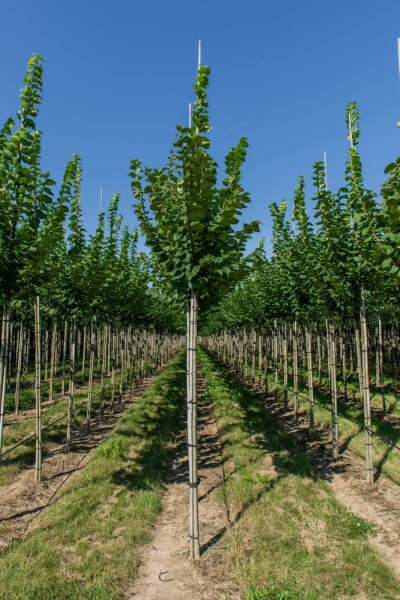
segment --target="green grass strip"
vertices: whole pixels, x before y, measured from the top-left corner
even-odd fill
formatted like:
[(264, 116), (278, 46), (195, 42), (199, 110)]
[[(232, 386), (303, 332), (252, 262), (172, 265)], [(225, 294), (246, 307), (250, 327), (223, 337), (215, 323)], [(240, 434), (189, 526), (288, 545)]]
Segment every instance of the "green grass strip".
[(25, 540), (17, 542), (0, 556), (0, 599), (5, 600), (114, 600), (122, 597), (127, 584), (134, 578), (138, 564), (138, 548), (149, 539), (149, 529), (160, 511), (163, 479), (171, 447), (180, 428), (180, 414), (184, 395), (186, 376), (185, 354), (181, 352), (120, 421), (113, 432), (99, 445), (92, 459), (74, 479), (58, 500), (38, 519), (32, 532)]
[(392, 600), (400, 598), (399, 582), (368, 541), (368, 535), (373, 533), (371, 525), (366, 521), (352, 514), (338, 502), (314, 469), (293, 438), (281, 429), (276, 418), (264, 408), (258, 397), (250, 392), (235, 378), (202, 350), (200, 356), (207, 384), (208, 401), (213, 403), (222, 436), (227, 477), (226, 484), (220, 487), (218, 494), (229, 510), (232, 525), (222, 539), (240, 586), (246, 590), (245, 600), (328, 600), (351, 598), (362, 598), (374, 600)]

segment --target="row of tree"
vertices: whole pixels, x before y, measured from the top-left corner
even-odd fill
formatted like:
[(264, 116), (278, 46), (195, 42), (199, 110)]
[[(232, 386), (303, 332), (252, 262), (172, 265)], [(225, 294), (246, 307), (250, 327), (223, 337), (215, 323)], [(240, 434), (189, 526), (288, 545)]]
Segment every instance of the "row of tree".
[[(359, 115), (357, 105), (353, 102), (347, 106), (346, 120), (349, 149), (345, 170), (345, 185), (335, 192), (328, 189), (324, 162), (314, 164), (313, 218), (306, 209), (305, 178), (300, 177), (294, 193), (291, 221), (287, 216), (287, 202), (270, 205), (273, 225), (272, 256), (268, 259), (261, 243), (254, 269), (241, 285), (223, 298), (219, 305), (209, 310), (203, 333), (235, 332), (244, 329), (275, 338), (279, 334), (284, 339), (290, 334), (293, 341), (294, 387), (297, 388), (297, 345), (300, 328), (309, 356), (315, 352), (322, 339), (326, 345), (328, 361), (327, 369), (332, 397), (332, 425), (334, 453), (337, 457), (337, 396), (336, 373), (339, 345), (342, 349), (341, 356), (349, 364), (349, 349), (353, 348), (360, 381), (360, 394), (364, 404), (364, 422), (367, 457), (367, 478), (372, 484), (373, 474), (369, 369), (375, 360), (379, 380), (383, 391), (384, 372), (399, 362), (400, 252), (400, 159), (386, 167), (387, 178), (381, 189), (381, 198), (365, 187), (359, 150)], [(220, 346), (225, 336), (221, 333), (216, 340), (212, 337), (205, 340), (210, 347)], [(313, 430), (312, 378), (309, 383), (311, 408), (309, 425)], [(384, 392), (382, 391), (383, 412), (386, 410)], [(384, 339), (390, 351), (384, 351)]]
[[(84, 343), (81, 357), (91, 362), (89, 372), (89, 389), (93, 382), (93, 363), (96, 346), (98, 356), (112, 355), (118, 340), (123, 340), (125, 362), (140, 354), (135, 350), (139, 339), (148, 339), (143, 330), (166, 332), (178, 329), (184, 320), (168, 301), (148, 257), (137, 249), (138, 234), (124, 225), (119, 210), (119, 193), (113, 196), (106, 212), (100, 212), (95, 233), (88, 238), (84, 229), (81, 204), (82, 168), (80, 156), (75, 153), (68, 163), (59, 189), (43, 166), (41, 158), (42, 136), (36, 125), (43, 87), (43, 59), (36, 54), (29, 60), (21, 96), (21, 103), (15, 119), (9, 117), (0, 132), (0, 302), (2, 309), (0, 360), (0, 453), (2, 444), (7, 392), (10, 388), (10, 377), (15, 374), (15, 408), (18, 412), (21, 373), (34, 370), (36, 413), (36, 478), (40, 479), (41, 457), (42, 352), (47, 365), (50, 359), (50, 394), (59, 356), (63, 363), (62, 390), (63, 395), (66, 362), (69, 370), (69, 408), (66, 449), (70, 450), (72, 425), (77, 343), (80, 337)], [(154, 368), (158, 363), (159, 350), (152, 349)], [(164, 339), (155, 338), (165, 355)], [(105, 371), (104, 364), (101, 372), (103, 396)], [(90, 411), (88, 407), (88, 427), (90, 427)]]

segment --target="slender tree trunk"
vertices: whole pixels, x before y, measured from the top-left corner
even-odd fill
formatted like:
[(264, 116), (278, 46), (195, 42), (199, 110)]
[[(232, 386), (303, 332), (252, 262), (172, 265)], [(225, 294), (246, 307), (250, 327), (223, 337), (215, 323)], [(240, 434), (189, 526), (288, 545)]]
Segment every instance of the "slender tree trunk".
[(75, 318), (72, 318), (71, 323), (71, 342), (70, 365), (69, 397), (68, 400), (68, 412), (67, 433), (65, 449), (68, 453), (71, 449), (72, 432), (73, 412), (74, 399), (75, 385), (75, 366), (76, 344), (76, 325)]
[(385, 384), (384, 386), (383, 360), (383, 346), (382, 323), (381, 315), (382, 314), (378, 313), (378, 353), (377, 351), (378, 359), (378, 375), (379, 375), (377, 382), (378, 386), (378, 380), (381, 388), (382, 408), (384, 416), (386, 413)]
[(51, 402), (53, 399), (53, 390), (54, 374), (56, 362), (56, 358), (57, 336), (57, 325), (54, 321), (51, 342), (51, 346), (50, 369), (49, 392), (49, 401)]
[(17, 362), (16, 384), (15, 391), (15, 407), (14, 409), (15, 415), (18, 415), (19, 409), (19, 403), (20, 387), (22, 368), (22, 364), (24, 344), (24, 337), (23, 322), (21, 321), (19, 333), (18, 355)]
[(329, 326), (330, 332), (330, 354), (331, 366), (330, 371), (331, 391), (332, 413), (332, 434), (333, 456), (334, 460), (338, 458), (339, 451), (338, 428), (337, 396), (336, 365), (336, 348), (335, 329), (332, 321)]
[(294, 394), (294, 418), (297, 423), (298, 420), (299, 402), (298, 379), (298, 349), (297, 326), (297, 321), (295, 320), (293, 324), (293, 372)]
[(81, 377), (81, 381), (82, 385), (84, 383), (85, 367), (86, 350), (87, 344), (87, 328), (85, 324), (83, 332), (82, 354), (82, 366)]
[(47, 329), (45, 330), (44, 345), (45, 366), (44, 376), (44, 380), (47, 381), (48, 379), (48, 359), (49, 351), (48, 353), (49, 347), (49, 333)]
[(363, 380), (363, 374), (362, 357), (360, 337), (360, 332), (358, 327), (356, 323), (354, 324), (355, 328), (356, 349), (357, 359), (357, 369), (359, 381), (360, 395), (360, 402), (363, 402), (363, 387), (364, 389)]
[(274, 394), (275, 400), (278, 400), (278, 381), (279, 383), (278, 376), (278, 340), (277, 321), (278, 320), (274, 319), (274, 333), (273, 342), (274, 364)]
[(360, 319), (361, 331), (361, 350), (362, 360), (363, 382), (364, 416), (365, 441), (366, 463), (366, 481), (372, 485), (374, 482), (373, 449), (371, 423), (370, 389), (369, 384), (368, 346), (368, 336), (366, 314), (364, 292), (362, 289), (361, 294)]
[(90, 347), (89, 370), (88, 392), (87, 413), (87, 423), (86, 421), (87, 433), (90, 434), (91, 432), (91, 413), (92, 405), (93, 383), (93, 377), (95, 354), (95, 341), (96, 321), (96, 317), (93, 317), (91, 322), (90, 341)]
[(7, 371), (9, 351), (10, 323), (10, 302), (6, 302), (3, 307), (2, 327), (1, 332), (0, 363), (0, 457), (1, 455), (3, 438), (3, 434), (5, 411), (5, 401), (7, 381)]
[(111, 351), (111, 355), (112, 353), (111, 360), (111, 412), (113, 413), (114, 409), (115, 393), (115, 382), (116, 360), (116, 337), (115, 333), (112, 334)]
[[(122, 402), (123, 392), (124, 378), (125, 358), (126, 334), (125, 331), (120, 333), (120, 372), (119, 387), (118, 402), (120, 403)], [(153, 369), (157, 368), (157, 364), (156, 345), (154, 340), (154, 350)]]
[(314, 410), (314, 404), (313, 381), (312, 351), (312, 337), (309, 322), (307, 322), (305, 330), (306, 338), (307, 365), (308, 379), (309, 401), (310, 406), (309, 413), (309, 434), (312, 439), (314, 436), (315, 423)]
[(65, 369), (66, 361), (67, 347), (68, 325), (66, 320), (65, 319), (64, 326), (63, 346), (62, 363), (62, 371), (61, 390), (61, 394), (63, 398), (65, 395)]
[(196, 353), (197, 349), (197, 295), (192, 290), (190, 298), (190, 310), (188, 340), (188, 388), (187, 392), (188, 414), (188, 430), (189, 486), (189, 514), (190, 524), (189, 529), (190, 551), (190, 558), (195, 559), (200, 559), (199, 523), (198, 504), (197, 450), (197, 371), (196, 373), (197, 361)]
[(41, 339), (40, 316), (40, 303), (39, 296), (37, 296), (34, 305), (35, 338), (35, 391), (36, 413), (36, 434), (35, 469), (35, 481), (40, 482), (42, 477), (42, 419), (41, 396)]
[(284, 410), (288, 410), (288, 351), (287, 330), (287, 326), (284, 322), (283, 329), (283, 370), (283, 374), (284, 396)]
[(103, 332), (103, 338), (102, 351), (103, 349), (102, 358), (101, 385), (100, 400), (100, 420), (104, 419), (103, 418), (104, 407), (105, 397), (106, 373), (107, 359), (107, 338), (110, 337), (108, 334), (109, 329), (107, 325), (104, 325)]

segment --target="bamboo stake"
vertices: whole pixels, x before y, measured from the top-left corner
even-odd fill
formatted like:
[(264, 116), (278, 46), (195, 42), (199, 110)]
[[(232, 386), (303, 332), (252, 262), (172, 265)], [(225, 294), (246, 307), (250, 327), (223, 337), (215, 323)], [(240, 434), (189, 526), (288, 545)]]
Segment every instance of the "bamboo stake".
[(76, 342), (76, 324), (74, 316), (71, 320), (71, 340), (70, 363), (70, 376), (69, 387), (68, 410), (67, 433), (65, 451), (69, 452), (71, 449), (72, 431), (73, 411), (75, 384), (75, 364)]
[(23, 322), (21, 321), (19, 333), (18, 355), (17, 362), (16, 386), (15, 388), (14, 411), (15, 415), (18, 415), (19, 409), (20, 382), (21, 381), (22, 365), (23, 353), (24, 337)]
[(5, 400), (7, 380), (7, 372), (9, 349), (10, 321), (10, 302), (5, 302), (3, 308), (2, 326), (1, 335), (0, 362), (0, 457), (1, 455), (3, 438), (3, 434), (5, 411)]
[(297, 327), (297, 321), (295, 320), (293, 324), (293, 373), (294, 395), (294, 419), (296, 423), (298, 420), (299, 401), (298, 382), (298, 350)]
[(40, 482), (42, 477), (42, 419), (41, 396), (41, 341), (40, 318), (40, 301), (38, 295), (35, 300), (34, 307), (35, 337), (35, 390), (36, 412), (36, 428), (35, 461), (35, 481)]
[(93, 377), (95, 354), (95, 341), (96, 321), (96, 317), (93, 317), (91, 322), (90, 341), (90, 347), (89, 370), (88, 392), (87, 413), (87, 418), (86, 422), (87, 432), (89, 435), (91, 432), (91, 408), (92, 404), (93, 384)]
[(330, 370), (331, 386), (332, 414), (332, 436), (333, 456), (334, 460), (338, 458), (339, 451), (338, 430), (337, 396), (336, 366), (336, 348), (335, 329), (332, 321), (329, 326), (330, 330), (330, 350), (331, 368)]
[(361, 351), (362, 359), (363, 381), (364, 415), (365, 443), (366, 469), (366, 479), (367, 483), (374, 484), (373, 451), (371, 420), (370, 392), (369, 381), (368, 350), (368, 336), (366, 314), (364, 292), (362, 288), (361, 293), (360, 320), (361, 328)]
[(308, 380), (309, 400), (310, 407), (309, 418), (309, 434), (312, 439), (314, 436), (315, 421), (314, 414), (314, 404), (313, 381), (312, 352), (312, 339), (310, 327), (309, 322), (307, 322), (305, 331), (306, 333), (306, 341), (307, 363)]

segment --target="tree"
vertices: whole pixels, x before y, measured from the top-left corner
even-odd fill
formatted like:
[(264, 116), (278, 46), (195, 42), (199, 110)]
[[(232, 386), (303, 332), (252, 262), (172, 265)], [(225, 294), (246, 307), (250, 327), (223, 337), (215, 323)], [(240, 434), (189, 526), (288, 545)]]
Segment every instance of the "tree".
[(249, 197), (241, 185), (241, 169), (246, 156), (247, 140), (242, 138), (236, 147), (232, 148), (225, 159), (225, 177), (220, 188), (217, 187), (217, 164), (209, 154), (210, 140), (207, 135), (211, 129), (208, 114), (207, 88), (210, 70), (208, 66), (199, 66), (195, 89), (196, 99), (193, 109), (193, 120), (189, 127), (177, 127), (178, 134), (166, 167), (162, 169), (143, 168), (138, 159), (131, 162), (132, 191), (136, 200), (135, 209), (143, 233), (159, 268), (161, 276), (169, 282), (180, 298), (187, 297), (187, 352), (188, 374), (187, 387), (190, 507), (190, 557), (200, 558), (198, 511), (197, 446), (197, 386), (196, 371), (197, 315), (198, 307), (205, 309), (245, 276), (250, 260), (242, 258), (249, 235), (258, 230), (258, 221), (237, 228), (241, 211), (249, 201)]

